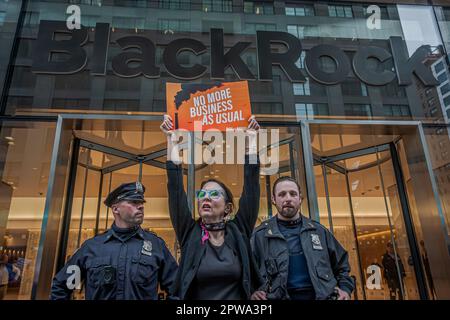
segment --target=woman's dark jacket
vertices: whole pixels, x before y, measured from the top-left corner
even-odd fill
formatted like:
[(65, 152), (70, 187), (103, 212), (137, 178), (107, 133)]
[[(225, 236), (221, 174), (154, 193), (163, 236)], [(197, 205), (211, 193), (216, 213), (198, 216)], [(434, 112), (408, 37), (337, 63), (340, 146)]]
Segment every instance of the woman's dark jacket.
[[(189, 299), (189, 291), (196, 276), (199, 265), (205, 251), (206, 245), (201, 243), (201, 236), (202, 232), (199, 222), (194, 220), (188, 206), (187, 197), (183, 185), (183, 177), (181, 165), (176, 165), (171, 161), (167, 161), (169, 211), (174, 229), (181, 249), (181, 257), (173, 290), (175, 296), (181, 299)], [(258, 216), (260, 195), (259, 176), (259, 164), (248, 164), (249, 157), (247, 155), (244, 167), (244, 188), (239, 203), (239, 208), (235, 218), (226, 223), (225, 236), (225, 243), (234, 249), (239, 258), (243, 269), (241, 278), (243, 291), (249, 300), (252, 293), (262, 285), (262, 280), (253, 257), (250, 244), (250, 238)]]

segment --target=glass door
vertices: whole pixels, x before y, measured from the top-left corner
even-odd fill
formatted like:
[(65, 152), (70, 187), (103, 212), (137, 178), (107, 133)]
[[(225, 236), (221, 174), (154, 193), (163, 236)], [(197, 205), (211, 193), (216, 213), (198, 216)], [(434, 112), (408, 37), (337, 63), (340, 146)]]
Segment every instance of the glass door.
[(141, 228), (154, 231), (165, 240), (175, 257), (177, 253), (175, 237), (168, 213), (167, 192), (167, 183), (165, 167), (166, 155), (166, 145), (165, 138), (156, 123), (141, 121), (137, 123), (128, 124), (124, 121), (112, 127), (103, 126), (102, 130), (82, 129), (74, 131), (74, 135), (71, 165), (68, 182), (67, 197), (64, 210), (63, 221), (56, 270), (60, 269), (71, 255), (88, 239), (109, 229), (114, 219), (110, 209), (102, 203), (110, 192), (121, 184), (136, 181), (141, 181), (146, 188), (145, 194), (147, 201), (145, 205), (144, 221)]
[(315, 156), (316, 183), (319, 196), (319, 209), (321, 213), (321, 221), (333, 232), (335, 236), (348, 251), (352, 272), (357, 284), (353, 299), (395, 300), (412, 299), (419, 299), (419, 292), (414, 263), (404, 220), (405, 209), (401, 202), (398, 183), (398, 173), (399, 167), (394, 166), (391, 152), (396, 149), (389, 144), (385, 144), (326, 157)]

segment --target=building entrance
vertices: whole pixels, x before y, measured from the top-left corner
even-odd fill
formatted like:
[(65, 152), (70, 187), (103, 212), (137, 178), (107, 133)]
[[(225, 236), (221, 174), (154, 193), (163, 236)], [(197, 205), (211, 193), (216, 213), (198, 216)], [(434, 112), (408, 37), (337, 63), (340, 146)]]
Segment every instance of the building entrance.
[(416, 267), (412, 256), (405, 219), (410, 219), (408, 200), (404, 191), (405, 184), (399, 163), (395, 143), (382, 145), (329, 156), (323, 156), (315, 155), (315, 166), (321, 169), (322, 173), (321, 178), (317, 179), (317, 185), (323, 188), (328, 221), (324, 221), (329, 228), (349, 252), (351, 265), (357, 284), (356, 297), (370, 299), (419, 299), (416, 275)]
[[(374, 121), (357, 125), (351, 121), (332, 123), (325, 121), (303, 121), (299, 123), (260, 122), (265, 129), (278, 129), (278, 141), (261, 146), (278, 155), (276, 172), (261, 171), (261, 191), (259, 223), (275, 214), (277, 209), (270, 202), (273, 183), (280, 175), (288, 175), (298, 179), (305, 197), (301, 212), (327, 226), (347, 250), (357, 286), (353, 299), (425, 299), (434, 296), (439, 284), (433, 283), (436, 274), (448, 272), (442, 259), (446, 250), (444, 235), (436, 233), (440, 226), (430, 226), (430, 214), (433, 219), (441, 214), (436, 193), (418, 123), (378, 123)], [(33, 298), (48, 297), (52, 276), (84, 241), (110, 227), (114, 217), (102, 201), (111, 190), (124, 182), (141, 181), (146, 187), (145, 219), (142, 227), (154, 231), (165, 240), (174, 257), (178, 257), (178, 247), (168, 213), (166, 163), (166, 139), (159, 129), (161, 117), (103, 117), (89, 116), (81, 118), (75, 115), (62, 117), (58, 124), (53, 152), (50, 179), (44, 216), (46, 223), (41, 234), (34, 277)], [(210, 178), (222, 180), (232, 191), (238, 204), (243, 185), (243, 165), (196, 163), (183, 165), (185, 177), (184, 182), (192, 212), (196, 215), (194, 195), (203, 180)], [(231, 147), (224, 142), (222, 153), (229, 153)]]

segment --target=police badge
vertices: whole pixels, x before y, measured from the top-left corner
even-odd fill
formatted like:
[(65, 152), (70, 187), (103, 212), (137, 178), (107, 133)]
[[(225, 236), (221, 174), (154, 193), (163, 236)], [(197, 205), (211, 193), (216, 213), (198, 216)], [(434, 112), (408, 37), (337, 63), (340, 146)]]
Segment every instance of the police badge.
[(152, 245), (151, 241), (148, 240), (144, 240), (141, 252), (142, 254), (150, 256), (152, 255)]
[(318, 250), (323, 250), (323, 248), (321, 244), (320, 239), (318, 234), (311, 234), (311, 238), (313, 249)]

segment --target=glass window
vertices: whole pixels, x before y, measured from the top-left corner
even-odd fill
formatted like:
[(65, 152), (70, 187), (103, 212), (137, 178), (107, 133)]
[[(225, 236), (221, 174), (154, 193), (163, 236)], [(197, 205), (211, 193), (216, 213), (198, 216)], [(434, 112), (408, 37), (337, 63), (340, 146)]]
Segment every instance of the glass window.
[(121, 111), (138, 110), (139, 108), (139, 100), (133, 99), (106, 99), (104, 100), (104, 104), (103, 106), (105, 110)]
[(306, 56), (306, 52), (304, 51), (302, 51), (300, 57), (296, 62), (296, 66), (299, 68), (305, 68), (305, 63), (304, 63)]
[(370, 105), (366, 104), (345, 104), (344, 107), (344, 111), (346, 116), (366, 117), (371, 117), (372, 115), (371, 109)]
[(450, 106), (450, 96), (448, 96), (444, 98), (443, 101), (445, 106)]
[(287, 32), (295, 36), (300, 39), (315, 37), (319, 37), (318, 27), (313, 25), (287, 25)]
[(177, 32), (188, 32), (190, 29), (190, 21), (188, 20), (176, 19), (158, 19), (158, 30), (159, 30), (164, 34), (173, 34)]
[(232, 12), (232, 0), (203, 0), (203, 11), (206, 12)]
[(100, 20), (100, 16), (95, 15), (91, 15), (83, 14), (82, 17), (81, 22), (83, 26), (91, 27), (95, 27), (97, 22)]
[(39, 24), (40, 19), (39, 18), (39, 12), (27, 11), (24, 16), (24, 26), (31, 26)]
[(319, 63), (321, 69), (325, 72), (331, 73), (336, 71), (336, 64), (334, 60), (331, 58), (327, 56), (324, 56), (320, 58)]
[(383, 105), (383, 112), (385, 116), (392, 117), (410, 117), (411, 115), (408, 105)]
[(61, 112), (61, 111), (66, 110), (79, 110), (88, 109), (90, 100), (88, 99), (65, 98), (64, 98), (56, 98), (52, 99), (52, 109), (56, 109)]
[[(114, 0), (114, 5), (118, 6), (129, 7), (146, 7), (148, 3), (148, 1), (140, 0)], [(100, 6), (102, 5), (102, 1), (100, 0), (82, 0), (87, 2), (91, 1), (92, 2), (96, 2), (97, 5)], [(169, 2), (171, 0), (167, 1)]]
[(5, 11), (0, 11), (0, 26), (1, 26), (3, 25), (5, 21), (6, 13)]
[(299, 4), (298, 5), (294, 4), (289, 4), (285, 7), (285, 11), (286, 15), (299, 16), (314, 16), (315, 14), (314, 7), (313, 5)]
[(244, 13), (261, 14), (273, 14), (273, 5), (272, 3), (262, 2), (244, 1)]
[(46, 198), (52, 150), (56, 124), (45, 122), (10, 122), (5, 121), (1, 123), (0, 136), (0, 214), (2, 218), (0, 222), (0, 252), (1, 260), (7, 264), (0, 267), (6, 269), (8, 276), (2, 280), (3, 289), (5, 294), (4, 299), (11, 300), (30, 299), (37, 253)]
[(368, 96), (368, 94), (367, 87), (365, 83), (361, 82), (361, 90), (362, 96)]
[(244, 1), (244, 13), (253, 13), (253, 2), (248, 1)]
[[(264, 15), (273, 12), (275, 1), (256, 1), (244, 0), (240, 2), (219, 0), (185, 1), (181, 0), (135, 1), (102, 1), (102, 8), (88, 6), (100, 3), (86, 0), (83, 10), (83, 23), (94, 28), (95, 22), (110, 22), (114, 30), (113, 37), (109, 45), (106, 76), (95, 76), (90, 73), (95, 31), (89, 27), (89, 40), (83, 47), (89, 59), (83, 71), (87, 71), (87, 75), (43, 74), (32, 73), (30, 66), (33, 62), (33, 52), (40, 18), (64, 21), (65, 13), (61, 11), (57, 0), (49, 2), (29, 1), (25, 11), (25, 25), (18, 39), (19, 43), (18, 55), (12, 65), (12, 80), (11, 89), (8, 93), (8, 112), (19, 114), (24, 112), (42, 114), (43, 110), (51, 110), (53, 99), (60, 105), (65, 105), (65, 98), (75, 99), (77, 107), (87, 104), (92, 111), (101, 112), (104, 100), (114, 101), (119, 98), (126, 100), (146, 100), (139, 102), (140, 107), (136, 111), (156, 111), (152, 109), (145, 109), (142, 105), (159, 105), (164, 99), (164, 87), (152, 92), (144, 92), (147, 82), (153, 91), (154, 84), (176, 81), (165, 69), (161, 54), (157, 54), (156, 66), (162, 71), (159, 79), (145, 79), (144, 75), (131, 79), (122, 79), (111, 70), (113, 58), (124, 51), (113, 41), (123, 36), (136, 35), (136, 29), (145, 29), (145, 33), (138, 32), (138, 36), (144, 36), (155, 43), (157, 52), (162, 52), (166, 44), (174, 39), (160, 38), (152, 33), (156, 30), (168, 35), (182, 33), (185, 38), (199, 40), (209, 46), (208, 34), (211, 27), (223, 28), (226, 37), (224, 53), (239, 41), (256, 42), (256, 31), (286, 31), (300, 39), (308, 39), (304, 46), (307, 50), (321, 43), (327, 43), (349, 52), (357, 52), (362, 45), (375, 45), (390, 52), (389, 36), (400, 36), (405, 39), (407, 28), (396, 22), (386, 22), (390, 27), (380, 32), (376, 30), (362, 32), (359, 25), (364, 22), (363, 8), (369, 4), (343, 4), (339, 2), (317, 3), (310, 1), (286, 1), (285, 12), (276, 13), (290, 15), (276, 20)], [(420, 107), (415, 109), (414, 116), (419, 119), (429, 117), (429, 107), (419, 108), (433, 97), (435, 106), (449, 95), (448, 74), (446, 63), (436, 50), (426, 63), (440, 79), (441, 86), (428, 91), (430, 96), (425, 96), (427, 88), (420, 87), (421, 81), (416, 76), (412, 76), (417, 93), (412, 87), (406, 93), (405, 86), (399, 86), (395, 80), (386, 85), (369, 87), (355, 80), (352, 84), (340, 81), (343, 96), (365, 97), (359, 100), (343, 99), (347, 103), (372, 104), (372, 99), (381, 99), (382, 104), (402, 105), (413, 104)], [(286, 101), (291, 100), (286, 106), (287, 114), (294, 114), (293, 102), (299, 102), (294, 92), (308, 92), (308, 87), (300, 89), (289, 80), (278, 67), (273, 66), (273, 76), (282, 75), (282, 87), (288, 88)], [(334, 101), (333, 90), (325, 90), (328, 85), (316, 85), (309, 79), (309, 96), (324, 95), (314, 102)], [(211, 60), (209, 50), (197, 57), (190, 53), (180, 54), (179, 61), (183, 64), (199, 63), (208, 68)], [(241, 56), (254, 76), (258, 80), (258, 61), (256, 52), (248, 55), (249, 47)], [(381, 63), (368, 60), (367, 67), (379, 72), (383, 70), (394, 70), (393, 58)], [(321, 69), (326, 72), (334, 72), (337, 65), (330, 59), (324, 57), (320, 58)], [(256, 80), (252, 88), (267, 98), (270, 88), (262, 81)], [(382, 7), (382, 13), (390, 15), (401, 10), (385, 3)], [(304, 62), (306, 54), (304, 50), (295, 65), (307, 74)], [(139, 95), (118, 97), (113, 87), (122, 92), (122, 88)], [(209, 72), (194, 81), (201, 83), (212, 81)], [(282, 53), (286, 48), (273, 42), (272, 51)], [(228, 67), (226, 73), (233, 81), (238, 78), (233, 69)], [(416, 27), (428, 35), (426, 28), (413, 16), (414, 23), (419, 22)], [(233, 12), (233, 14), (216, 14), (198, 13), (203, 9), (209, 12)], [(67, 59), (68, 54), (54, 54), (51, 59)], [(344, 106), (330, 109), (337, 110), (335, 116), (340, 117), (343, 113)], [(341, 20), (354, 17), (352, 9), (358, 9), (358, 20)], [(70, 93), (69, 88), (81, 89), (82, 95), (77, 92)], [(67, 91), (65, 96), (54, 90), (58, 88)], [(350, 72), (348, 76), (358, 79), (357, 74)], [(413, 39), (405, 44), (409, 51)], [(436, 117), (445, 113), (445, 109), (436, 113)], [(129, 66), (137, 66), (140, 62), (132, 62)], [(420, 43), (427, 44), (428, 36)], [(181, 16), (177, 10), (186, 10)], [(0, 6), (0, 11), (10, 12)], [(314, 14), (319, 14), (320, 18), (315, 19)], [(6, 20), (13, 21), (7, 15)], [(432, 42), (433, 49), (437, 43)], [(369, 91), (374, 93), (370, 98)], [(336, 19), (329, 16), (342, 18)]]
[(351, 18), (353, 17), (352, 8), (351, 6), (344, 6), (328, 5), (328, 12), (330, 17), (336, 17)]
[(367, 96), (367, 88), (364, 83), (355, 78), (347, 78), (341, 85), (342, 90), (342, 94), (345, 96)]
[(406, 97), (406, 92), (404, 87), (403, 86), (399, 86), (397, 82), (393, 81), (381, 87), (380, 86), (381, 93), (383, 97), (397, 97), (399, 98)]
[(336, 7), (334, 6), (328, 5), (328, 13), (330, 17), (334, 17), (338, 16), (336, 14)]
[(106, 80), (106, 85), (105, 90), (110, 93), (123, 91), (124, 93), (129, 92), (136, 92), (137, 95), (140, 92), (141, 88), (141, 79), (140, 77), (128, 78), (124, 78), (115, 76), (114, 77), (112, 73), (110, 73)]
[(127, 17), (113, 17), (112, 22), (112, 26), (113, 28), (132, 29), (138, 29), (143, 30), (145, 27), (145, 19), (143, 18)]
[(295, 106), (295, 111), (298, 119), (314, 119), (316, 115), (317, 116), (325, 116), (329, 115), (328, 105), (327, 104), (319, 103), (296, 103)]
[(276, 31), (276, 24), (260, 23), (245, 23), (245, 32), (251, 34), (255, 34), (257, 30), (258, 31)]
[(257, 96), (260, 95), (280, 95), (281, 93), (281, 81), (280, 76), (274, 76), (272, 81), (267, 81), (259, 83), (254, 81), (249, 81), (248, 84), (249, 88), (249, 92), (253, 95)]
[(439, 74), (440, 72), (444, 70), (444, 64), (442, 60), (441, 62), (437, 63), (434, 67), (436, 73)]
[(450, 174), (450, 161), (449, 152), (450, 150), (449, 127), (443, 126), (437, 129), (429, 127), (425, 127), (424, 130), (428, 145), (428, 149), (430, 153), (433, 171), (437, 184), (439, 196), (441, 200), (445, 223), (447, 228), (450, 229), (450, 182), (448, 178)]
[(21, 90), (29, 90), (33, 89), (36, 83), (36, 75), (30, 72), (30, 67), (20, 66), (15, 66), (14, 69), (13, 76), (11, 82), (11, 88), (15, 88)]
[(244, 1), (244, 13), (262, 15), (269, 15), (274, 13), (273, 6), (273, 4), (271, 3), (262, 2)]
[(294, 16), (296, 15), (295, 8), (291, 7), (286, 7), (285, 10), (286, 15), (290, 16)]
[[(189, 10), (190, 8), (190, 0), (160, 0), (159, 3), (159, 8), (166, 9), (185, 10)], [(146, 2), (148, 1), (143, 1)]]
[(354, 17), (353, 16), (352, 10), (351, 6), (345, 6), (344, 9), (344, 16), (348, 18)]
[(442, 83), (448, 80), (447, 74), (444, 72), (445, 73), (440, 73), (442, 74), (438, 75), (437, 80), (440, 81), (438, 82), (442, 84)]
[(281, 103), (261, 102), (255, 102), (257, 103), (252, 103), (252, 109), (255, 110), (255, 113), (266, 114), (283, 114), (284, 110), (283, 109), (283, 104)]
[(299, 35), (298, 33), (298, 29), (297, 25), (287, 25), (287, 32), (297, 37), (298, 39)]
[(440, 90), (442, 95), (444, 95), (450, 91), (450, 83), (447, 83), (441, 87)]
[[(75, 91), (79, 94), (83, 93), (87, 95), (91, 88), (91, 80), (90, 75), (88, 71), (76, 73), (67, 76), (66, 81), (60, 81), (62, 82), (56, 81), (55, 83), (55, 96), (61, 95), (64, 97), (66, 97), (68, 91), (76, 92)], [(56, 92), (58, 90), (64, 90), (64, 92)]]
[(311, 95), (309, 83), (309, 79), (307, 78), (305, 83), (294, 83), (293, 85), (293, 89), (294, 95)]

